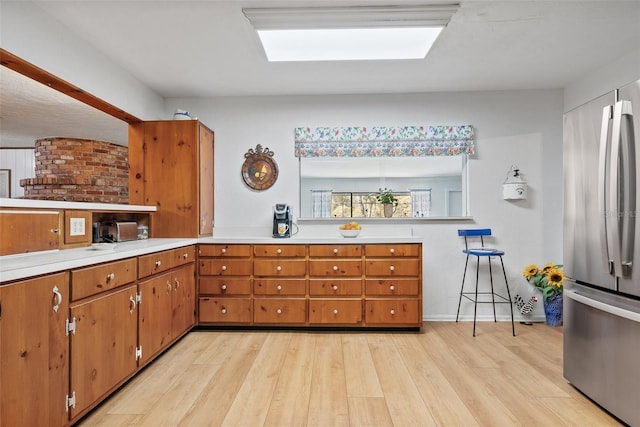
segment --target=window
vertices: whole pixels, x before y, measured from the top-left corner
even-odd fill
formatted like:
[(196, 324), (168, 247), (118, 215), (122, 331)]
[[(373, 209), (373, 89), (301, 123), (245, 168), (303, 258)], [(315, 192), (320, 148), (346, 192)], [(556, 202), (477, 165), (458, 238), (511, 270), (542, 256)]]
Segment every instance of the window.
[[(338, 218), (385, 218), (383, 205), (377, 202), (375, 193), (341, 192), (331, 193), (331, 217)], [(411, 217), (413, 212), (411, 196), (408, 192), (399, 192), (394, 194), (398, 201), (397, 205), (394, 208), (393, 217)]]

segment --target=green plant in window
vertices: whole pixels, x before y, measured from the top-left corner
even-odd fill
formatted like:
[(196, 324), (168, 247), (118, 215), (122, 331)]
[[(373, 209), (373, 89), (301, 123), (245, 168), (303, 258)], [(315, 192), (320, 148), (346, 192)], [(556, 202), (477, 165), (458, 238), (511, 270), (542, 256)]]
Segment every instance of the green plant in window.
[(392, 190), (385, 187), (384, 189), (380, 188), (379, 189), (378, 193), (376, 195), (376, 199), (378, 203), (385, 204), (392, 204), (397, 207), (398, 201), (398, 200), (393, 193)]

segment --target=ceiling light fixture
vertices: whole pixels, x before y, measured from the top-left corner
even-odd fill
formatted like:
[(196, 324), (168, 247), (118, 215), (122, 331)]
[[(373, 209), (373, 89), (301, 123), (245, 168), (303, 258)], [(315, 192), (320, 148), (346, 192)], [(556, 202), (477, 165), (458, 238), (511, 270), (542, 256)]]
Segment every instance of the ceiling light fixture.
[(459, 7), (458, 3), (414, 6), (374, 6), (295, 8), (245, 8), (243, 12), (257, 32), (269, 61), (306, 61), (351, 60), (416, 59), (424, 58), (441, 31)]

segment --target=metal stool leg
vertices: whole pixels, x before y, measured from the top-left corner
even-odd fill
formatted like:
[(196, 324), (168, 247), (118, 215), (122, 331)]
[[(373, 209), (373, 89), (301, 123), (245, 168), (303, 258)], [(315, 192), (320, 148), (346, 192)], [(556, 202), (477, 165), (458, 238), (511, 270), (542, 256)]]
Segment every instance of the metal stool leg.
[(475, 296), (474, 303), (474, 310), (473, 337), (477, 336), (476, 335), (476, 317), (477, 313), (478, 295), (479, 270), (480, 258), (481, 257), (477, 257), (476, 274)]
[(459, 299), (459, 304), (458, 306), (456, 318), (456, 322), (458, 322), (460, 308), (461, 306), (461, 301), (463, 293), (467, 269), (469, 259), (469, 255), (467, 255), (465, 263), (465, 265), (462, 282)]
[(502, 257), (500, 257), (501, 264), (505, 281), (509, 303), (511, 314), (512, 332), (513, 336), (516, 336), (515, 332), (514, 319), (513, 306), (513, 302), (511, 298), (509, 287), (506, 274), (506, 271), (505, 271)]
[(489, 266), (489, 274), (491, 291), (492, 303), (494, 318), (494, 322), (497, 322), (496, 310), (495, 301), (495, 295), (492, 271), (491, 256), (487, 257)]

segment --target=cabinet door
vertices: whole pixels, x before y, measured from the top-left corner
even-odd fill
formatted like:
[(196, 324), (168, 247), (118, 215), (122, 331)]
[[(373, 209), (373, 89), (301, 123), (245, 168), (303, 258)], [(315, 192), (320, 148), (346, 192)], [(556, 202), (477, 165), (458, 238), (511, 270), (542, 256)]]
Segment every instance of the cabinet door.
[(68, 314), (69, 284), (67, 273), (60, 273), (36, 279), (28, 280), (1, 287), (0, 292), (1, 309), (0, 326), (0, 426), (60, 426), (67, 423), (67, 414), (65, 410), (65, 399), (69, 388), (68, 378), (69, 368), (68, 339), (65, 333), (65, 325)]
[(199, 185), (200, 217), (199, 236), (212, 235), (213, 231), (214, 195), (214, 136), (213, 132), (201, 124), (199, 127), (199, 138), (200, 142), (199, 149)]
[(70, 409), (72, 419), (80, 415), (95, 402), (135, 372), (137, 366), (136, 351), (138, 315), (135, 300), (137, 285), (133, 285), (71, 307), (71, 315), (76, 321), (76, 332), (71, 335), (71, 390), (76, 394), (76, 407)]
[(160, 351), (171, 341), (172, 325), (171, 313), (172, 309), (172, 294), (173, 287), (171, 279), (172, 277), (171, 273), (166, 273), (151, 279), (138, 283), (139, 290), (142, 299), (139, 305), (139, 345), (142, 349), (142, 356), (140, 360), (140, 366), (145, 364)]
[(171, 336), (172, 340), (181, 335), (195, 324), (195, 264), (188, 264), (176, 270), (172, 273), (173, 290), (172, 295), (172, 332)]
[(58, 249), (60, 244), (61, 215), (59, 211), (49, 210), (35, 210), (31, 211), (3, 209), (0, 213), (0, 230), (2, 230), (2, 239), (0, 239), (0, 256), (13, 254)]

